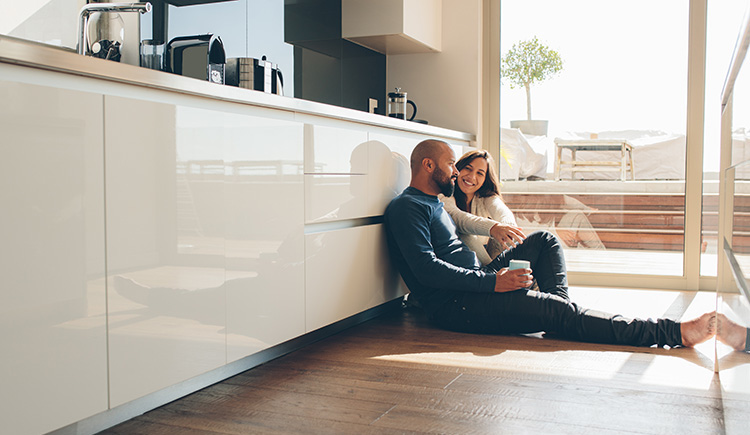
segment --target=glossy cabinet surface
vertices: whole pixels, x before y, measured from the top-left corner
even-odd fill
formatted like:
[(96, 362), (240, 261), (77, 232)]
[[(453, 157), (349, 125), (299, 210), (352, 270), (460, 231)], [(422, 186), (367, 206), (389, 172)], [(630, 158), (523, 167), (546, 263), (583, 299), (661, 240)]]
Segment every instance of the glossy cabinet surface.
[(0, 296), (0, 343), (7, 358), (0, 359), (0, 391), (2, 428), (9, 433), (45, 433), (111, 410), (134, 409), (165, 393), (238, 360), (379, 305), (404, 294), (405, 287), (389, 263), (380, 217), (389, 201), (408, 185), (410, 149), (427, 136), (358, 123), (210, 98), (0, 64), (0, 188), (3, 275)]
[(306, 306), (307, 330), (311, 331), (343, 319), (403, 295), (396, 272), (389, 265), (385, 235), (382, 224), (378, 224), (310, 234), (306, 234), (305, 261)]
[[(280, 112), (274, 116), (257, 116), (257, 111), (228, 108), (209, 109), (188, 104), (178, 105), (108, 96), (106, 100), (107, 221), (110, 297), (110, 369), (112, 402), (114, 406), (185, 380), (304, 333), (303, 226), (302, 126)], [(145, 114), (146, 129), (133, 130), (116, 122), (133, 113)]]
[[(212, 128), (196, 122), (192, 112), (197, 110), (199, 119), (213, 121), (205, 111), (170, 104), (107, 96), (105, 100), (105, 140), (106, 162), (108, 288), (109, 312), (110, 389), (111, 405), (116, 406), (221, 366), (225, 363), (225, 284), (223, 227), (221, 208), (223, 193), (223, 159), (221, 147), (203, 148), (203, 161), (215, 163), (208, 169), (195, 170), (219, 177), (209, 192), (198, 192), (187, 182), (181, 154), (203, 142), (203, 135), (220, 134), (218, 125), (213, 132), (185, 132), (186, 128)], [(134, 128), (125, 121), (138, 113), (141, 128)]]
[(234, 114), (227, 120), (232, 123), (224, 148), (225, 173), (224, 192), (224, 209), (227, 306), (227, 360), (231, 362), (295, 337), (304, 334), (304, 227), (303, 124), (294, 121), (290, 113), (266, 111), (263, 115)]
[(305, 122), (305, 173), (340, 174), (365, 174), (367, 170), (367, 160), (366, 143), (369, 138), (365, 127), (343, 122), (331, 121), (309, 116), (297, 116), (298, 121)]
[[(410, 172), (408, 156), (413, 148), (423, 137), (416, 135), (402, 138), (365, 131), (326, 127), (323, 131), (329, 136), (329, 140), (310, 141), (311, 133), (321, 131), (318, 126), (307, 124), (305, 145), (307, 161), (314, 160), (317, 167), (336, 167), (338, 171), (331, 173), (319, 171), (305, 172), (305, 217), (307, 223), (312, 223), (378, 216), (382, 214), (390, 200), (403, 190), (409, 184)], [(346, 137), (347, 152), (342, 154), (342, 146), (337, 144), (331, 137)], [(343, 163), (344, 158), (349, 164), (349, 171)], [(355, 136), (360, 142), (353, 146)]]
[(0, 402), (1, 432), (10, 434), (45, 433), (107, 409), (106, 328), (103, 167), (102, 140), (102, 95), (15, 82), (12, 76), (0, 70), (0, 201), (2, 208), (0, 215), (0, 261), (2, 273), (0, 292)]

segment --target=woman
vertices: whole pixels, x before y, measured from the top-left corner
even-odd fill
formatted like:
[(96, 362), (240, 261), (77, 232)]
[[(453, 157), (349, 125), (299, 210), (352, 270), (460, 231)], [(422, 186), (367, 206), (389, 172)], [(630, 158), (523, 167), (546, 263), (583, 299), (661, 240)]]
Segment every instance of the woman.
[[(480, 263), (485, 266), (491, 263), (498, 269), (506, 267), (511, 259), (521, 259), (530, 261), (540, 291), (555, 294), (567, 300), (567, 280), (563, 277), (548, 276), (550, 270), (565, 270), (562, 246), (557, 238), (553, 234), (546, 231), (539, 231), (531, 234), (528, 238), (517, 225), (512, 212), (503, 201), (500, 195), (498, 178), (492, 156), (486, 150), (472, 150), (461, 157), (455, 165), (459, 172), (456, 182), (456, 188), (453, 197), (440, 196), (445, 208), (456, 224), (462, 240), (475, 252)], [(551, 267), (553, 262), (558, 268)]]
[(475, 252), (482, 265), (487, 265), (506, 248), (516, 243), (521, 243), (526, 237), (517, 224), (513, 214), (500, 197), (498, 178), (491, 155), (485, 150), (472, 150), (462, 156), (456, 164), (459, 173), (453, 197), (441, 197), (446, 209), (456, 223), (461, 239)]

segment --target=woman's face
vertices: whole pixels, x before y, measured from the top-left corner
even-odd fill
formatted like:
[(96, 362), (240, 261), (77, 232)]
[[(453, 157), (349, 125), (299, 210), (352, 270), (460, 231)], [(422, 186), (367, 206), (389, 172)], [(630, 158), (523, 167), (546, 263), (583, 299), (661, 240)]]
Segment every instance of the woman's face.
[(487, 161), (483, 158), (477, 157), (470, 162), (462, 169), (459, 172), (457, 183), (459, 188), (463, 191), (467, 198), (472, 198), (477, 190), (484, 184), (488, 167)]

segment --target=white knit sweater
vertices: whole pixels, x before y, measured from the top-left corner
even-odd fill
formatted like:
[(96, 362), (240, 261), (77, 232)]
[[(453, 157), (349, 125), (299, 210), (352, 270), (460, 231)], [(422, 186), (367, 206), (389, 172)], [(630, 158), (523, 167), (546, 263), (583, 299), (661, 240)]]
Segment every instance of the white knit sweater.
[(498, 195), (487, 197), (475, 197), (471, 204), (471, 214), (458, 209), (454, 198), (439, 195), (440, 200), (444, 203), (444, 207), (456, 224), (460, 239), (465, 243), (476, 253), (479, 260), (483, 265), (489, 264), (492, 260), (485, 247), (490, 238), (490, 229), (497, 223), (517, 226), (515, 218), (512, 212)]

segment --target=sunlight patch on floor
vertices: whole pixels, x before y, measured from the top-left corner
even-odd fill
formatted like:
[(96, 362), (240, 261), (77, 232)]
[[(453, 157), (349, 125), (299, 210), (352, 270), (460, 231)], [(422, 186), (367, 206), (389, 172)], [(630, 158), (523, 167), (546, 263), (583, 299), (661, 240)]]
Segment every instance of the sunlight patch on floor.
[[(537, 351), (505, 350), (493, 355), (479, 355), (473, 352), (432, 352), (376, 356), (371, 359), (404, 363), (425, 364), (449, 367), (484, 370), (510, 371), (522, 373), (553, 374), (600, 379), (607, 379), (613, 377), (627, 361), (631, 355), (626, 352), (605, 352), (571, 351), (545, 352)], [(567, 355), (561, 361), (561, 353)]]

